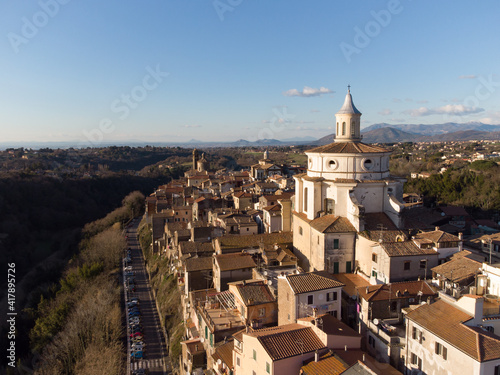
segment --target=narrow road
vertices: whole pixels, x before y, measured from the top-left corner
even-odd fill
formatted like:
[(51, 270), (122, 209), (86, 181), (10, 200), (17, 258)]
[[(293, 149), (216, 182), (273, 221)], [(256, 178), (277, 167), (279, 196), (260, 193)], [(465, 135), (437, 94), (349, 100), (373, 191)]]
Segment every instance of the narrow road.
[[(145, 369), (149, 369), (149, 374), (154, 375), (162, 375), (170, 373), (167, 348), (165, 342), (162, 332), (155, 300), (153, 296), (146, 269), (145, 268), (145, 261), (139, 244), (137, 230), (140, 219), (134, 219), (128, 229), (127, 237), (127, 246), (131, 250), (132, 262), (129, 264), (135, 274), (135, 291), (125, 291), (125, 299), (129, 301), (134, 298), (138, 298), (139, 302), (144, 338), (145, 347), (143, 359), (130, 359), (130, 370)], [(128, 358), (130, 358), (130, 345), (127, 351)]]

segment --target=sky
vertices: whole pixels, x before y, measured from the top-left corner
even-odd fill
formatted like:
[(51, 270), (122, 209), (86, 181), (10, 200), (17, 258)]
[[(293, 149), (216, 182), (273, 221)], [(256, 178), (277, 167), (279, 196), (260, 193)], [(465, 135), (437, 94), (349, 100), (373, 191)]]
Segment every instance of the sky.
[(153, 1), (109, 0), (47, 0), (33, 1), (3, 0), (0, 5), (0, 142), (76, 142), (84, 146), (135, 141), (151, 142), (220, 141), (321, 137), (333, 133), (335, 114), (342, 106), (349, 84), (355, 105), (362, 113), (361, 128), (380, 122), (392, 124), (406, 123), (427, 124), (477, 121), (500, 125), (500, 1), (488, 0), (479, 2), (456, 0), (431, 1), (399, 0), (382, 1), (282, 0), (157, 0)]

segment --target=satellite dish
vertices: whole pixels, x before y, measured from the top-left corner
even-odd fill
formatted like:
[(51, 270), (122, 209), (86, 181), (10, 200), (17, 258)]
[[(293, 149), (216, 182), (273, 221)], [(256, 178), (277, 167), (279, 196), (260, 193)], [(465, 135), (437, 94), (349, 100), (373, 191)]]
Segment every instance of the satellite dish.
[(270, 287), (272, 284), (272, 280), (268, 280), (267, 283)]
[(263, 271), (263, 275), (266, 276), (267, 276), (268, 272), (267, 271)]
[(219, 360), (218, 358), (217, 363), (219, 365), (222, 363), (220, 358)]
[(374, 320), (373, 318), (373, 322), (376, 326), (377, 325), (379, 324), (379, 321), (376, 317)]
[(200, 342), (203, 343), (205, 339), (202, 337), (201, 336)]

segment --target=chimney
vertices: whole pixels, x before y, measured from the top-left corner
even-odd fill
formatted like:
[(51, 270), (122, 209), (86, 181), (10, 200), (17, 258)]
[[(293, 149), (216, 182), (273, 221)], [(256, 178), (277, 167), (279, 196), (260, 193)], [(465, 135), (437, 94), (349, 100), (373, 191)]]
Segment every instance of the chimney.
[(198, 346), (196, 343), (195, 348), (195, 352), (198, 352)]
[(347, 351), (347, 345), (345, 345), (345, 351)]
[(459, 232), (458, 235), (459, 240), (463, 240), (463, 233), (461, 232)]
[(365, 362), (365, 353), (363, 353), (362, 360), (362, 362)]
[(315, 362), (318, 362), (319, 360), (319, 353), (317, 349), (315, 352)]
[(439, 231), (439, 226), (436, 226), (435, 229), (435, 231)]

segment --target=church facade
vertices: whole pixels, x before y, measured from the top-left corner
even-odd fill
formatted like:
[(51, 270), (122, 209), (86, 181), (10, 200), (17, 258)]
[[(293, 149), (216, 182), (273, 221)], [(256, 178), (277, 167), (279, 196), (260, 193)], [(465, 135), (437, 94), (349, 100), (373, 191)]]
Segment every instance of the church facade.
[(378, 146), (361, 143), (360, 125), (361, 113), (355, 106), (349, 88), (343, 106), (336, 114), (336, 136), (333, 143), (306, 151), (308, 158), (307, 172), (299, 175), (295, 175), (295, 208), (293, 220), (294, 246), (297, 254), (305, 270), (326, 270), (333, 273), (353, 271), (356, 264), (356, 245), (358, 233), (364, 231), (368, 214), (380, 214), (390, 219), (396, 229), (401, 227), (401, 213), (404, 207), (402, 201), (404, 179), (391, 176), (389, 170), (390, 151)]

